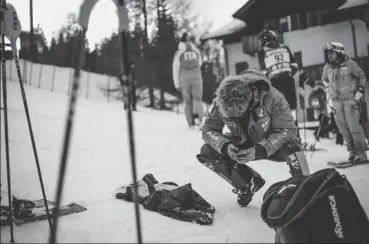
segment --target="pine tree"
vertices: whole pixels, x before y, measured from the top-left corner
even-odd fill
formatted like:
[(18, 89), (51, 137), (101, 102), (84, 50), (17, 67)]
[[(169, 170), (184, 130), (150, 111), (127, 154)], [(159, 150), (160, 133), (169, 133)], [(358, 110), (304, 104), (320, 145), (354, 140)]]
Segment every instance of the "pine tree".
[(160, 90), (160, 100), (159, 105), (160, 109), (166, 109), (164, 93), (173, 90), (172, 73), (172, 62), (174, 54), (176, 50), (176, 40), (175, 36), (176, 26), (173, 19), (168, 10), (168, 6), (165, 0), (157, 0), (157, 33), (152, 43), (155, 45), (155, 50), (153, 58), (161, 62), (156, 62), (155, 71), (156, 83)]

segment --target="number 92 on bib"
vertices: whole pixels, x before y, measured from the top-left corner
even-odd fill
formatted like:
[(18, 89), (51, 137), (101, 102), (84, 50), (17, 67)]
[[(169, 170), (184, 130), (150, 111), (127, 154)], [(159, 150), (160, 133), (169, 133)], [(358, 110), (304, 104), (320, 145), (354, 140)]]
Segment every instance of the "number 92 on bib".
[(289, 54), (287, 51), (280, 51), (282, 52), (278, 52), (268, 55), (270, 56), (265, 57), (264, 61), (265, 63), (266, 68), (268, 69), (273, 66), (275, 66), (282, 63), (290, 63), (290, 59)]

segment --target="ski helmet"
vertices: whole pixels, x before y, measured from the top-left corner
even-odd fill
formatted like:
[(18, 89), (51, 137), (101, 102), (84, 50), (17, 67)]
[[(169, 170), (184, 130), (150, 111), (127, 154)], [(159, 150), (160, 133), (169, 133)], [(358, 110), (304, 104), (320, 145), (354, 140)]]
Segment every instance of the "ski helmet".
[(186, 32), (184, 33), (183, 33), (181, 38), (181, 42), (187, 42), (189, 37), (188, 33)]
[(278, 43), (277, 36), (275, 32), (270, 30), (264, 30), (259, 36), (259, 40), (260, 40), (263, 47), (266, 46), (270, 47), (274, 47), (274, 46), (278, 47), (279, 44)]
[(342, 43), (338, 42), (327, 42), (324, 47), (324, 51), (325, 57), (326, 62), (329, 62), (328, 55), (326, 55), (330, 52), (333, 52), (337, 53), (338, 60), (342, 60), (341, 61), (345, 58), (344, 45)]
[(344, 55), (344, 45), (342, 43), (338, 42), (329, 42), (325, 44), (324, 49), (325, 52), (329, 52), (333, 51), (337, 53), (338, 54)]

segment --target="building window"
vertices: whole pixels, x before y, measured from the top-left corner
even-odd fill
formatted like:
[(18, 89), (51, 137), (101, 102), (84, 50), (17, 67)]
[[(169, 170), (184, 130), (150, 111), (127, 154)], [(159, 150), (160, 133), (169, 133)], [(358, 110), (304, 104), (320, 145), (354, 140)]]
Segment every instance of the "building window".
[(273, 19), (269, 20), (266, 20), (264, 23), (264, 29), (275, 30), (279, 30), (279, 24), (278, 19)]
[(307, 29), (305, 28), (311, 27), (318, 26), (322, 24), (322, 19), (321, 14), (319, 10), (315, 10), (313, 11), (303, 12), (296, 14), (294, 14), (290, 15), (290, 19), (291, 31), (298, 30)]
[(299, 29), (306, 29), (308, 27), (307, 14), (306, 12), (303, 12), (298, 14), (299, 20)]
[(364, 14), (364, 20), (366, 24), (369, 24), (369, 11), (365, 11)]
[(279, 28), (280, 32), (288, 32), (289, 30), (289, 25), (288, 16), (286, 17), (280, 18), (279, 21)]
[(320, 25), (321, 21), (320, 20), (320, 14), (319, 10), (313, 10), (315, 11), (310, 11), (307, 13), (308, 19), (308, 26), (311, 27)]
[(238, 74), (245, 70), (249, 68), (249, 66), (247, 62), (239, 62), (235, 64), (236, 74)]
[(291, 31), (298, 30), (300, 25), (299, 18), (298, 14), (293, 14), (290, 16), (291, 22)]
[(296, 61), (300, 69), (301, 68), (303, 67), (302, 58), (302, 53), (300, 50), (299, 52), (295, 52), (293, 53)]

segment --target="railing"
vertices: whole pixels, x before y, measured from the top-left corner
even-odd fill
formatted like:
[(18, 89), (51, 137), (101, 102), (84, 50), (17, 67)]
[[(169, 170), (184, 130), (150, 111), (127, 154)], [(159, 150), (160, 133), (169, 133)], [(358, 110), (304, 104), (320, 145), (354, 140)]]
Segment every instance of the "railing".
[[(23, 81), (26, 85), (49, 90), (53, 92), (58, 92), (66, 94), (70, 94), (73, 75), (73, 70), (74, 69), (36, 63), (20, 59), (20, 65)], [(112, 97), (109, 90), (117, 87), (118, 83), (117, 78), (111, 76), (83, 71), (81, 72), (80, 95), (85, 98), (89, 99), (110, 101)], [(7, 76), (10, 82), (18, 81), (14, 59), (6, 62)]]

